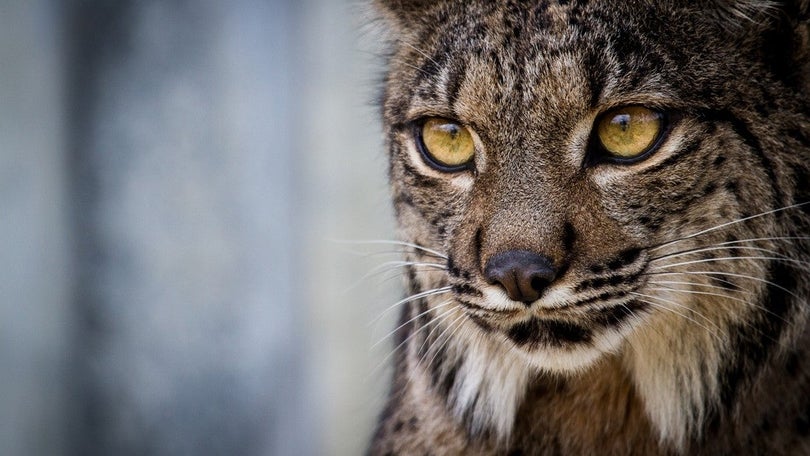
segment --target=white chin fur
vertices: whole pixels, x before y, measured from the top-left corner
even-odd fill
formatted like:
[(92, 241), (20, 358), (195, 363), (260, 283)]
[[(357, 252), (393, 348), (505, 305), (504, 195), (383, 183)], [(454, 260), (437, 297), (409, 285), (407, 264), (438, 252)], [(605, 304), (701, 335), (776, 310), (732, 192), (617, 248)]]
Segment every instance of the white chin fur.
[(587, 346), (579, 345), (566, 349), (544, 348), (529, 352), (521, 349), (517, 349), (536, 370), (545, 372), (562, 373), (575, 373), (583, 371), (592, 365), (607, 353), (612, 353), (618, 350), (623, 340), (623, 336), (619, 333), (611, 330), (595, 336), (592, 345)]
[(472, 431), (476, 433), (491, 428), (501, 441), (508, 439), (513, 427), (515, 416), (526, 391), (529, 380), (535, 371), (531, 365), (513, 349), (503, 343), (490, 338), (472, 337), (466, 338), (458, 347), (464, 354), (464, 362), (460, 368), (452, 391), (448, 399), (455, 415), (460, 418), (467, 417)]
[[(677, 448), (682, 447), (688, 435), (697, 433), (697, 424), (704, 420), (706, 404), (717, 398), (717, 372), (723, 347), (706, 332), (696, 331), (683, 319), (664, 318), (654, 324), (648, 321), (642, 327), (646, 329), (638, 332), (636, 317), (620, 327), (595, 334), (590, 344), (565, 348), (543, 348), (528, 350), (515, 346), (506, 336), (484, 337), (470, 321), (468, 330), (458, 331), (454, 346), (457, 356), (464, 359), (448, 400), (455, 415), (467, 422), (473, 432), (490, 429), (503, 441), (509, 440), (517, 411), (531, 378), (539, 373), (575, 374), (586, 370), (607, 354), (618, 352), (624, 344), (632, 347), (625, 361), (652, 425), (656, 428), (662, 442), (667, 442)], [(501, 290), (483, 289), (488, 305), (494, 309), (512, 309), (523, 305), (510, 300)], [(685, 339), (682, 334), (691, 334)], [(703, 360), (696, 364), (692, 360)]]
[(475, 337), (473, 331), (460, 331), (459, 344), (455, 347), (458, 354), (465, 357), (448, 400), (455, 415), (461, 419), (466, 417), (473, 433), (492, 428), (501, 441), (507, 441), (511, 433), (518, 407), (522, 401), (531, 377), (541, 372), (573, 373), (586, 369), (608, 352), (615, 351), (623, 337), (614, 331), (598, 336), (592, 346), (568, 349), (544, 349), (531, 352), (517, 348), (505, 338), (501, 340), (489, 337)]

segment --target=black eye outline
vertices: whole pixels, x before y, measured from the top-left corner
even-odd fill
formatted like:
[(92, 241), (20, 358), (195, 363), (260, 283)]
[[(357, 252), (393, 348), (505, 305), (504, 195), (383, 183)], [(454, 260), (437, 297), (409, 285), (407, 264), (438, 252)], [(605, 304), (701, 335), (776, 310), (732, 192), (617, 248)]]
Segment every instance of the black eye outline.
[[(677, 114), (664, 110), (637, 104), (619, 106), (606, 110), (598, 115), (593, 122), (588, 142), (588, 150), (585, 159), (583, 163), (583, 167), (589, 167), (598, 165), (604, 163), (623, 165), (631, 165), (645, 160), (654, 154), (664, 142), (672, 128), (673, 122), (677, 117)], [(660, 120), (661, 126), (656, 137), (644, 151), (633, 157), (621, 157), (613, 154), (604, 147), (598, 135), (598, 125), (608, 116), (624, 109), (632, 108), (635, 107), (640, 107), (648, 110), (656, 114)]]
[(457, 173), (469, 170), (474, 170), (475, 152), (467, 162), (459, 165), (451, 166), (443, 163), (438, 160), (429, 152), (427, 147), (424, 143), (422, 131), (425, 125), (430, 119), (441, 119), (445, 120), (449, 123), (457, 124), (461, 127), (470, 130), (464, 124), (449, 118), (440, 116), (428, 116), (420, 119), (413, 123), (412, 129), (416, 145), (424, 162), (434, 169), (444, 173)]

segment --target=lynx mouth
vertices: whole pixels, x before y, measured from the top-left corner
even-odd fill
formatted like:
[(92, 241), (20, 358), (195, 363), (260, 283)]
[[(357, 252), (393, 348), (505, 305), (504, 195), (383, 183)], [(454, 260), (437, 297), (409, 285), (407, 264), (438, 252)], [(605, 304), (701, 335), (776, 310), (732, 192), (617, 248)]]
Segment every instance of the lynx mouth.
[[(614, 284), (606, 287), (596, 287), (586, 290), (580, 286), (578, 292), (571, 293), (577, 286), (550, 293), (543, 299), (528, 306), (508, 299), (498, 289), (484, 286), (482, 290), (468, 284), (453, 286), (455, 298), (469, 319), (477, 325), (483, 332), (506, 340), (521, 351), (530, 353), (555, 352), (604, 347), (606, 339), (612, 340), (611, 346), (630, 331), (648, 311), (649, 303), (633, 298), (634, 291), (643, 285), (638, 281), (634, 280), (629, 283)], [(631, 276), (636, 277), (640, 273), (636, 269)]]
[(619, 331), (628, 324), (629, 320), (638, 316), (646, 310), (646, 304), (636, 301), (629, 302), (601, 309), (594, 309), (580, 313), (580, 318), (547, 318), (532, 316), (525, 320), (506, 328), (504, 332), (507, 336), (516, 346), (530, 351), (545, 348), (560, 348), (577, 344), (591, 344), (596, 337), (607, 331)]
[(539, 366), (550, 360), (556, 365), (579, 367), (583, 365), (575, 359), (596, 359), (599, 353), (615, 350), (649, 312), (649, 303), (637, 297), (639, 289), (645, 287), (648, 256), (642, 248), (628, 249), (595, 263), (574, 262), (572, 266), (560, 271), (534, 300), (516, 300), (514, 291), (501, 280), (494, 282), (486, 280), (486, 272), (478, 273), (472, 268), (465, 270), (450, 259), (448, 273), (454, 300), (473, 323), (486, 335), (500, 341), (534, 359)]

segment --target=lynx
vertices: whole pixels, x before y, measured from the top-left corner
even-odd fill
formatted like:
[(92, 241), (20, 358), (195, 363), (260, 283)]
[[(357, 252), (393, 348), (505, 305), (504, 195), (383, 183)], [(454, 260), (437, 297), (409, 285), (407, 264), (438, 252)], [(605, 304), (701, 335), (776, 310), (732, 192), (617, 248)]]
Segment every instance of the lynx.
[(391, 41), (382, 97), (382, 114), (389, 153), (391, 191), (407, 268), (404, 275), (409, 296), (402, 308), (390, 395), (369, 450), (371, 454), (655, 455), (660, 454), (810, 454), (810, 12), (809, 0), (762, 1), (608, 0), (465, 1), (377, 0), (374, 5)]

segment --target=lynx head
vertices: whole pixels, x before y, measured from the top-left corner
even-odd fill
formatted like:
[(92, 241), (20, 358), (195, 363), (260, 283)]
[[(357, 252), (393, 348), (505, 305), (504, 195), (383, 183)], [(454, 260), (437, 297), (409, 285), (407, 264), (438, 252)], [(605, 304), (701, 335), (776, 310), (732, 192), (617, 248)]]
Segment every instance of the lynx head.
[[(412, 349), (433, 377), (433, 385), (471, 425), (508, 433), (510, 418), (527, 380), (541, 371), (573, 376), (608, 358), (621, 360), (647, 399), (648, 413), (665, 438), (682, 439), (716, 399), (721, 400), (730, 377), (751, 365), (734, 351), (750, 344), (762, 352), (790, 338), (792, 323), (806, 316), (794, 299), (804, 285), (799, 279), (807, 253), (808, 161), (810, 154), (807, 2), (570, 1), (378, 1), (391, 30), (392, 48), (384, 92), (383, 115), (390, 152), (390, 182), (403, 241), (422, 247), (410, 250), (409, 289), (427, 296), (405, 313), (423, 342)], [(678, 412), (666, 403), (673, 395), (685, 404)], [(426, 263), (441, 264), (440, 268), (419, 267)]]

